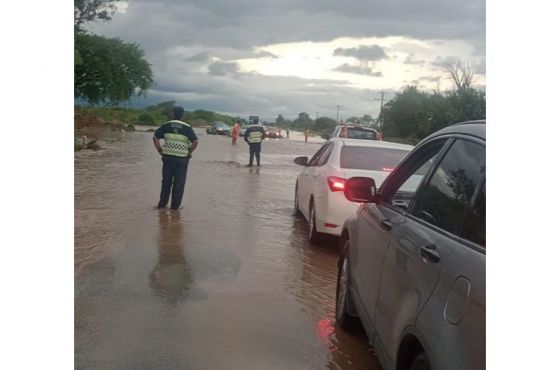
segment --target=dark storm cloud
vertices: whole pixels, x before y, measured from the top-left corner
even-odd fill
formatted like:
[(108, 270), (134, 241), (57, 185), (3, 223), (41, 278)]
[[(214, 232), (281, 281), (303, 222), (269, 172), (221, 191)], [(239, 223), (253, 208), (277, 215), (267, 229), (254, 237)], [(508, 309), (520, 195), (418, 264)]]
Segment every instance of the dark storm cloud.
[(456, 57), (450, 56), (444, 57), (438, 56), (431, 64), (435, 67), (441, 69), (446, 69), (449, 67), (454, 65), (461, 61)]
[(137, 42), (149, 51), (164, 49), (174, 45), (202, 45), (208, 47), (229, 47), (237, 49), (245, 49), (277, 43), (303, 41), (329, 41), (337, 37), (406, 36), (422, 39), (467, 39), (480, 44), (484, 44), (485, 24), (485, 2), (481, 0), (468, 1), (456, 0), (391, 1), (369, 0), (357, 0), (350, 2), (327, 0), (252, 0), (235, 1), (227, 0), (204, 0), (187, 2), (178, 0), (130, 0), (126, 13), (116, 14), (110, 22), (92, 26), (95, 31)]
[(214, 48), (212, 52), (206, 51), (197, 52), (187, 57), (183, 58), (183, 60), (188, 62), (205, 63), (209, 62), (212, 58), (216, 58), (225, 61), (244, 59), (266, 58), (277, 59), (278, 57), (274, 54), (270, 52), (262, 50), (238, 50), (227, 48)]
[[(377, 94), (375, 90), (354, 88), (344, 81), (324, 79), (307, 79), (291, 76), (265, 76), (255, 73), (237, 73), (233, 79), (222, 76), (214, 76), (203, 73), (180, 74), (173, 70), (159, 74), (157, 86), (149, 92), (147, 98), (138, 98), (133, 100), (134, 106), (142, 106), (166, 100), (174, 100), (188, 110), (199, 109), (208, 109), (235, 115), (245, 116), (257, 114), (266, 119), (274, 119), (279, 113), (289, 118), (295, 118), (299, 112), (318, 112), (322, 116), (336, 117), (336, 105), (342, 105), (341, 117), (353, 115), (363, 112), (369, 114), (378, 114), (378, 107), (370, 103)], [(178, 90), (176, 86), (184, 86)]]
[(362, 45), (356, 48), (338, 48), (334, 50), (333, 55), (338, 56), (346, 56), (353, 57), (359, 60), (366, 61), (374, 61), (382, 59), (387, 58), (387, 55), (384, 50), (380, 46), (376, 45)]
[[(154, 103), (164, 100), (176, 100), (191, 109), (202, 108), (237, 114), (256, 113), (264, 117), (274, 117), (279, 113), (289, 117), (300, 111), (319, 111), (321, 115), (336, 115), (336, 104), (342, 105), (349, 114), (378, 114), (371, 104), (372, 96), (377, 96), (374, 91), (353, 88), (343, 81), (309, 80), (293, 77), (264, 76), (254, 73), (244, 73), (239, 70), (240, 60), (250, 58), (276, 58), (273, 54), (258, 48), (279, 43), (310, 41), (314, 42), (327, 41), (343, 37), (370, 37), (401, 36), (419, 39), (463, 40), (473, 45), (479, 59), (484, 58), (485, 32), (485, 2), (481, 0), (405, 0), (401, 1), (359, 0), (344, 2), (337, 0), (189, 0), (129, 0), (126, 12), (116, 14), (110, 22), (88, 25), (94, 33), (115, 37), (140, 44), (153, 68), (156, 85), (149, 93), (147, 99), (135, 99), (136, 104)], [(349, 65), (342, 68), (351, 73), (376, 75), (371, 69)], [(338, 52), (364, 60), (359, 48), (342, 48)], [(367, 60), (372, 62), (377, 55), (369, 55)], [(363, 50), (373, 53), (373, 48)]]
[(185, 59), (186, 61), (199, 62), (207, 62), (210, 60), (210, 56), (208, 52), (199, 52)]
[(411, 52), (413, 53), (409, 53), (407, 57), (403, 63), (408, 64), (419, 65), (423, 65), (427, 62), (425, 60), (421, 60), (416, 58), (415, 53)]
[(485, 58), (484, 58), (474, 65), (473, 70), (474, 73), (485, 75), (486, 73), (486, 62)]
[(231, 62), (222, 62), (218, 61), (213, 63), (208, 66), (208, 70), (210, 75), (219, 76), (224, 76), (230, 74), (234, 74), (239, 71), (239, 67), (237, 63)]
[(372, 76), (377, 77), (382, 77), (382, 73), (378, 71), (374, 72), (370, 67), (364, 66), (359, 66), (351, 65), (347, 63), (345, 63), (333, 69), (333, 71), (337, 71), (347, 73), (351, 73), (355, 74)]
[(440, 76), (423, 76), (418, 79), (421, 81), (425, 81), (435, 83), (440, 82), (442, 77)]

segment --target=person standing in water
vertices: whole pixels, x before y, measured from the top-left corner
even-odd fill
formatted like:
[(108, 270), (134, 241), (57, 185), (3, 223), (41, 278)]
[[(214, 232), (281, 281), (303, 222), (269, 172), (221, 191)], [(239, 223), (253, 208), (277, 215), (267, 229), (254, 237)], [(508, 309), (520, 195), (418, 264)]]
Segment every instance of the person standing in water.
[(237, 120), (233, 126), (232, 131), (232, 145), (236, 145), (237, 144), (237, 140), (239, 136), (240, 131), (240, 127), (239, 120)]
[(256, 157), (257, 167), (260, 167), (260, 161), (261, 143), (265, 136), (265, 132), (262, 126), (257, 124), (249, 126), (246, 131), (244, 136), (244, 140), (249, 144), (250, 157), (248, 167), (252, 167), (254, 157)]
[[(182, 200), (187, 177), (188, 165), (194, 151), (198, 145), (198, 138), (191, 126), (181, 120), (185, 110), (179, 106), (173, 108), (169, 116), (173, 119), (165, 123), (156, 130), (153, 138), (153, 142), (156, 149), (161, 156), (163, 164), (162, 171), (162, 178), (160, 198), (157, 208), (166, 208), (171, 194), (171, 209), (176, 210), (180, 207)], [(159, 143), (161, 139), (165, 140), (163, 146)]]

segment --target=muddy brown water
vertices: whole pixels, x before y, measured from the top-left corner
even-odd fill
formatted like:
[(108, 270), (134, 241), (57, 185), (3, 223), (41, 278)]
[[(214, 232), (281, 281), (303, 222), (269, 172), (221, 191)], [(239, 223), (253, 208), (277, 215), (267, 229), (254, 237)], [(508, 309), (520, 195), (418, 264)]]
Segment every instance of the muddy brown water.
[(241, 167), (248, 162), (248, 147), (243, 141), (233, 147), (227, 137), (206, 135), (201, 130), (199, 148), (190, 164), (183, 206), (180, 212), (154, 210), (159, 196), (161, 161), (152, 146), (150, 133), (128, 133), (125, 142), (103, 144), (104, 150), (75, 153), (75, 366), (82, 369), (381, 369), (374, 355), (369, 352), (364, 332), (346, 333), (334, 323), (337, 258), (336, 242), (331, 240), (319, 246), (310, 246), (306, 240), (307, 225), (292, 215), (294, 182), (300, 168), (291, 162), (296, 155), (312, 155), (320, 145), (287, 140), (270, 140), (263, 143), (262, 167), (259, 171)]

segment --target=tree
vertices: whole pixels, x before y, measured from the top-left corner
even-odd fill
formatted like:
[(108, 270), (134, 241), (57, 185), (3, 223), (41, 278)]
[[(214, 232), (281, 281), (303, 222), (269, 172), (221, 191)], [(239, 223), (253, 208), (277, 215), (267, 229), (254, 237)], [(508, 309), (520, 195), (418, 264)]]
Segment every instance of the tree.
[(473, 74), (470, 67), (467, 63), (459, 62), (448, 66), (447, 71), (449, 75), (449, 78), (453, 80), (454, 84), (455, 84), (456, 90), (460, 90), (467, 89), (471, 87), (472, 83)]
[(303, 129), (307, 127), (311, 127), (313, 125), (313, 121), (306, 112), (303, 112), (298, 114), (298, 118), (293, 121), (293, 123), (296, 128)]
[(383, 130), (387, 136), (393, 136), (405, 138), (410, 137), (422, 138), (430, 132), (429, 119), (430, 115), (427, 109), (428, 105), (428, 94), (419, 90), (414, 86), (409, 86), (404, 89), (402, 93), (397, 93), (394, 98), (385, 104), (382, 113)]
[(115, 4), (116, 0), (74, 0), (74, 25), (76, 31), (83, 31), (82, 27), (84, 23), (100, 20), (102, 21), (106, 21), (110, 20), (112, 15), (116, 12), (116, 6)]
[(471, 120), (482, 119), (486, 117), (485, 93), (477, 90), (472, 87), (472, 82), (473, 74), (468, 64), (459, 62), (446, 68), (450, 78), (454, 81), (455, 89), (448, 95), (451, 106), (454, 111), (456, 122)]
[(472, 87), (473, 74), (468, 64), (460, 62), (447, 67), (448, 76), (454, 83), (454, 89), (443, 94), (438, 90), (431, 93), (421, 91), (415, 86), (407, 86), (401, 93), (397, 93), (393, 99), (386, 103), (380, 116), (384, 123), (383, 129), (386, 135), (403, 138), (420, 139), (435, 131), (454, 123), (465, 121), (485, 118), (486, 104), (485, 93)]
[(155, 121), (153, 117), (150, 113), (144, 112), (139, 115), (137, 120), (139, 124), (140, 123), (149, 124), (154, 124)]
[(175, 107), (176, 102), (172, 100), (173, 101), (167, 101), (161, 102), (155, 105), (149, 106), (145, 109), (156, 112), (163, 115), (167, 116), (171, 110)]
[(333, 119), (328, 117), (321, 117), (316, 120), (314, 127), (315, 130), (320, 131), (329, 131), (329, 132), (333, 130), (337, 124), (336, 120)]
[(144, 52), (134, 43), (126, 43), (117, 38), (107, 38), (100, 36), (81, 33), (76, 35), (75, 46), (80, 58), (80, 64), (75, 65), (75, 96), (85, 100), (92, 104), (107, 103), (114, 105), (127, 101), (131, 96), (144, 96), (153, 83), (153, 75), (150, 65), (144, 58)]

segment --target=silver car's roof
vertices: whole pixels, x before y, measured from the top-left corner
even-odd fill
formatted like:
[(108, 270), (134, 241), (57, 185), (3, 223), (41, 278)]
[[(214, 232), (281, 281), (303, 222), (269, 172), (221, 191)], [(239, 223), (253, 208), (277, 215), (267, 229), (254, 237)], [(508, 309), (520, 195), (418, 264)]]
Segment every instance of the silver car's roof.
[(423, 142), (438, 136), (453, 134), (462, 134), (476, 137), (482, 140), (486, 140), (486, 120), (478, 120), (476, 121), (469, 121), (451, 125), (440, 130), (430, 135), (421, 141)]

